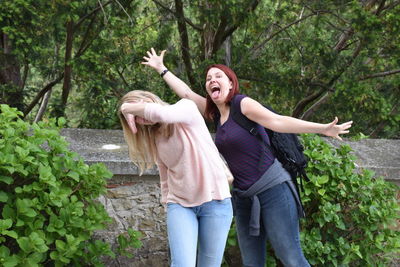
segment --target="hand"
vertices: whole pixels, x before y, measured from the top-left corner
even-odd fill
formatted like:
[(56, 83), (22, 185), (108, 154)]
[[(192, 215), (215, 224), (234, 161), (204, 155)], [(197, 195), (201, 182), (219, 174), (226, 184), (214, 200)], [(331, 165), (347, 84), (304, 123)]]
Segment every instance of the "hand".
[(126, 102), (121, 105), (120, 109), (121, 113), (126, 114), (131, 113), (135, 113), (137, 108), (138, 103), (139, 104), (143, 104), (146, 103), (142, 100), (144, 99), (140, 99), (140, 100), (130, 102)]
[(132, 114), (127, 113), (125, 114), (123, 113), (124, 116), (130, 129), (133, 134), (136, 134), (137, 133), (137, 129), (135, 121), (135, 116)]
[(129, 108), (131, 104), (132, 103), (123, 103), (120, 108), (121, 113), (124, 115), (129, 113)]
[(157, 71), (159, 73), (161, 73), (166, 68), (163, 63), (164, 53), (165, 55), (166, 50), (161, 51), (160, 55), (157, 55), (156, 50), (155, 52), (154, 48), (151, 48), (151, 52), (147, 51), (147, 57), (145, 56), (143, 57), (145, 61), (141, 63), (143, 64), (151, 67)]
[(334, 121), (333, 121), (327, 125), (327, 127), (323, 133), (324, 134), (327, 136), (329, 136), (335, 138), (339, 140), (343, 140), (342, 139), (339, 135), (340, 134), (344, 134), (349, 133), (349, 130), (348, 130), (352, 125), (353, 121), (349, 121), (339, 125), (337, 125), (338, 119), (339, 118), (335, 117)]
[[(135, 103), (123, 103), (120, 108), (120, 110), (124, 117), (132, 133), (135, 134), (137, 133), (137, 129), (135, 121), (136, 119), (134, 115), (130, 113), (129, 113), (132, 108), (132, 105), (133, 107)], [(143, 100), (139, 100), (141, 101), (135, 102), (138, 103), (143, 103)]]

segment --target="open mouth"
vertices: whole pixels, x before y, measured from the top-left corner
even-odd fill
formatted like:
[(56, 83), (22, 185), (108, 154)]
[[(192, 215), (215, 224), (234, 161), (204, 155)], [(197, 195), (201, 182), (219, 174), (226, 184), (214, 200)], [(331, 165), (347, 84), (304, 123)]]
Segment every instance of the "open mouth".
[(211, 88), (211, 97), (213, 98), (217, 98), (219, 96), (220, 92), (220, 87), (217, 85), (213, 85)]

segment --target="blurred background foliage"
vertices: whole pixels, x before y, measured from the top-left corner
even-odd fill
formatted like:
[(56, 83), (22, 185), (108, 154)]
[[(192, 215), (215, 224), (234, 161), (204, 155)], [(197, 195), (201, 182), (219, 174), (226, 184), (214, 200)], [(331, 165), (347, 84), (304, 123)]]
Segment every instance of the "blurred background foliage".
[(116, 113), (117, 99), (130, 90), (139, 89), (152, 91), (171, 104), (178, 99), (154, 71), (140, 64), (147, 50), (153, 47), (158, 51), (166, 49), (165, 63), (168, 68), (184, 80), (197, 92), (204, 95), (204, 68), (211, 63), (221, 63), (230, 66), (237, 74), (241, 83), (241, 92), (272, 106), (280, 113), (318, 122), (329, 122), (337, 115), (340, 121), (355, 120), (352, 133), (378, 138), (399, 138), (400, 118), (399, 110), (400, 84), (400, 2), (393, 0), (312, 1), (289, 0), (195, 0), (78, 0), (1, 0), (0, 9), (0, 102), (16, 107), (24, 113), (25, 120), (38, 121), (61, 116), (66, 118), (68, 127), (79, 127), (105, 129), (116, 129), (120, 128)]

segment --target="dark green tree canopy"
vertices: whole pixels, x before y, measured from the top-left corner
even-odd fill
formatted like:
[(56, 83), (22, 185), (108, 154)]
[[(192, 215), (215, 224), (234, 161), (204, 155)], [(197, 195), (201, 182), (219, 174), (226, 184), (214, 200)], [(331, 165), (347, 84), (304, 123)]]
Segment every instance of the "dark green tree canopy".
[(234, 69), (240, 79), (242, 92), (262, 102), (270, 104), (281, 113), (318, 122), (329, 122), (337, 115), (341, 121), (350, 120), (356, 121), (351, 131), (374, 137), (399, 138), (400, 50), (397, 39), (400, 34), (400, 2), (393, 0), (312, 1), (230, 0), (226, 1), (210, 0), (191, 1), (185, 0), (154, 0), (150, 1), (118, 0), (101, 1), (89, 0), (81, 1), (3, 0), (0, 9), (0, 74), (1, 102), (19, 108), (28, 120), (39, 120), (43, 118), (65, 116), (70, 127), (119, 128), (115, 110), (118, 99), (129, 90), (138, 89), (151, 90), (170, 102), (178, 99), (153, 72), (140, 64), (147, 50), (152, 47), (159, 51), (167, 48), (166, 65), (200, 94), (204, 94), (204, 68), (211, 63), (223, 63)]

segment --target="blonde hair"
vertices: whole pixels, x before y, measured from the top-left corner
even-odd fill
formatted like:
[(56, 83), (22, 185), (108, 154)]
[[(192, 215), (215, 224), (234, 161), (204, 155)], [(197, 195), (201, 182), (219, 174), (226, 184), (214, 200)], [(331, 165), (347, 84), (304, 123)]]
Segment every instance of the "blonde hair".
[(129, 92), (122, 97), (119, 102), (118, 114), (123, 130), (125, 140), (128, 144), (129, 156), (132, 161), (139, 169), (139, 175), (142, 175), (144, 171), (152, 168), (155, 164), (157, 160), (157, 149), (155, 140), (157, 135), (160, 135), (168, 139), (173, 133), (174, 125), (170, 124), (157, 123), (153, 125), (148, 125), (136, 124), (137, 129), (137, 133), (133, 134), (125, 118), (120, 109), (123, 103), (128, 103), (137, 102), (141, 100), (145, 102), (154, 103), (162, 105), (168, 105), (168, 103), (164, 102), (156, 95), (150, 92), (139, 90), (135, 90)]

